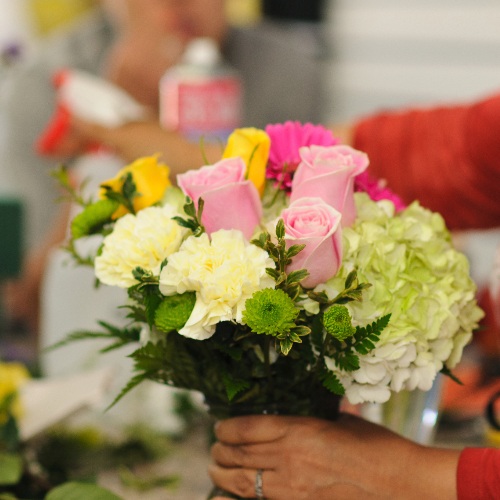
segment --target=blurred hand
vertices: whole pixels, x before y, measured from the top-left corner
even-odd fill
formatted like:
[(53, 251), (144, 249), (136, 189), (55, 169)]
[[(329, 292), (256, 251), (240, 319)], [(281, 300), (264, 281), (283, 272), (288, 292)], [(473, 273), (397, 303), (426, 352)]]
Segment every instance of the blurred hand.
[(172, 181), (175, 181), (175, 174), (204, 165), (205, 157), (210, 162), (217, 162), (222, 157), (222, 148), (218, 145), (206, 144), (202, 150), (199, 144), (190, 142), (177, 132), (164, 130), (157, 121), (131, 122), (116, 128), (109, 128), (73, 118), (72, 123), (74, 133), (79, 135), (83, 142), (101, 144), (111, 150), (126, 161), (131, 162), (140, 157), (159, 154), (171, 169)]

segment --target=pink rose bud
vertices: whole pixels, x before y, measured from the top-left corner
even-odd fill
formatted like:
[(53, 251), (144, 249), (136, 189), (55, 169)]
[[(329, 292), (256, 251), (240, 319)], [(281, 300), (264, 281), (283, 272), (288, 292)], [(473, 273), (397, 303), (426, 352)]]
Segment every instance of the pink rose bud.
[(182, 191), (193, 200), (197, 207), (200, 196), (204, 201), (204, 207), (202, 217), (202, 222), (208, 234), (212, 233), (221, 229), (239, 229), (247, 239), (251, 238), (261, 218), (262, 208), (259, 194), (253, 183), (245, 178), (246, 165), (242, 159), (234, 157), (222, 160), (212, 166), (205, 166), (196, 170), (191, 170), (177, 176), (177, 182)]
[(342, 246), (341, 213), (317, 197), (309, 197), (295, 200), (281, 215), (284, 221), (285, 229), (285, 238), (289, 247), (295, 244), (306, 244), (305, 248), (292, 259), (292, 263), (288, 267), (288, 272), (300, 269), (307, 269), (310, 275), (302, 281), (302, 285), (307, 288), (313, 288), (319, 284), (325, 282), (336, 274), (342, 262)]
[(354, 222), (356, 215), (354, 199), (354, 178), (368, 167), (369, 161), (366, 154), (344, 145), (336, 145), (327, 147), (318, 146), (304, 147), (300, 149), (301, 162), (298, 167), (292, 182), (291, 200), (312, 196), (319, 197), (334, 208), (342, 213), (342, 226), (349, 226)]

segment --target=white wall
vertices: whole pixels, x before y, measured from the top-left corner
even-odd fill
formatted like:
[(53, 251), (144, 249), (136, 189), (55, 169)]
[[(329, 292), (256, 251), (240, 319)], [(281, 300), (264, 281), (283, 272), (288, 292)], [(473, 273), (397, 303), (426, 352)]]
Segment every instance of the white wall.
[(332, 59), (328, 66), (328, 83), (332, 97), (327, 118), (334, 122), (343, 121), (380, 108), (414, 104), (431, 104), (439, 102), (454, 102), (480, 97), (500, 90), (500, 2), (496, 0), (329, 0), (327, 39), (333, 50)]

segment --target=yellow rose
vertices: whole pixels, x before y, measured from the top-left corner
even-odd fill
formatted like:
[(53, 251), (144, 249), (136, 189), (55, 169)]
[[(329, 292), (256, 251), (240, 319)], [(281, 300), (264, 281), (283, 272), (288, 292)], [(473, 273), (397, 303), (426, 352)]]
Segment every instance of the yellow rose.
[[(133, 205), (135, 212), (159, 202), (162, 198), (166, 190), (171, 184), (169, 177), (170, 171), (169, 167), (164, 164), (158, 162), (157, 156), (151, 156), (138, 159), (131, 164), (121, 169), (114, 178), (102, 183), (101, 187), (107, 186), (116, 192), (121, 192), (127, 173), (131, 174), (136, 187), (137, 196), (133, 197)], [(114, 214), (112, 218), (119, 218), (130, 211), (122, 204)], [(101, 190), (101, 196), (104, 196), (104, 190)]]
[[(0, 406), (5, 399), (5, 398), (17, 392), (24, 382), (28, 380), (30, 377), (29, 373), (25, 366), (20, 363), (11, 362), (13, 363), (0, 363)], [(21, 405), (19, 398), (15, 397), (13, 401), (10, 409), (13, 415), (17, 418), (21, 417), (22, 411)], [(5, 422), (6, 415), (0, 412), (0, 425)]]
[(227, 144), (223, 154), (223, 158), (240, 157), (243, 159), (247, 167), (247, 177), (256, 187), (261, 195), (264, 189), (266, 168), (268, 160), (270, 147), (270, 139), (268, 135), (264, 130), (253, 128), (241, 128), (233, 131), (233, 133), (229, 136)]

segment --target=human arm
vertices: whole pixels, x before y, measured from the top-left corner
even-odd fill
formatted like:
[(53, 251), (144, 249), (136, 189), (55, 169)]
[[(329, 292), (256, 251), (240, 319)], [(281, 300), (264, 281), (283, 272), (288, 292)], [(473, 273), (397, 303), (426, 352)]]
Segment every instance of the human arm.
[(177, 174), (193, 168), (197, 168), (207, 162), (214, 163), (221, 158), (224, 146), (217, 144), (206, 144), (202, 146), (198, 143), (194, 143), (187, 140), (179, 133), (165, 130), (155, 121), (132, 122), (115, 128), (110, 128), (87, 122), (74, 118), (72, 123), (75, 133), (85, 138), (90, 142), (97, 142), (111, 149), (119, 156), (129, 163), (139, 157), (160, 154), (164, 162), (169, 165), (174, 179)]
[(214, 463), (209, 468), (210, 477), (218, 486), (246, 498), (255, 497), (254, 486), (257, 468), (263, 469), (263, 490), (265, 499), (346, 499), (359, 498), (456, 499), (456, 472), (460, 451), (424, 447), (403, 438), (384, 428), (349, 414), (344, 414), (335, 422), (303, 417), (259, 416), (241, 417), (220, 422), (216, 428), (217, 441), (211, 451)]
[(5, 281), (1, 287), (2, 302), (8, 320), (14, 324), (21, 323), (32, 332), (38, 333), (41, 301), (40, 292), (48, 258), (51, 252), (62, 244), (66, 236), (67, 226), (69, 218), (70, 208), (68, 202), (60, 205), (60, 210), (47, 233), (39, 245), (30, 248), (23, 260), (22, 270), (19, 277)]
[(423, 206), (441, 214), (451, 230), (481, 229), (498, 227), (500, 219), (500, 205), (498, 201), (500, 193), (500, 150), (498, 138), (500, 131), (500, 94), (490, 98), (467, 104), (380, 112), (364, 117), (342, 130), (335, 129), (354, 147), (367, 153), (370, 159), (369, 171), (378, 178), (385, 179), (389, 188), (408, 203), (418, 199)]

